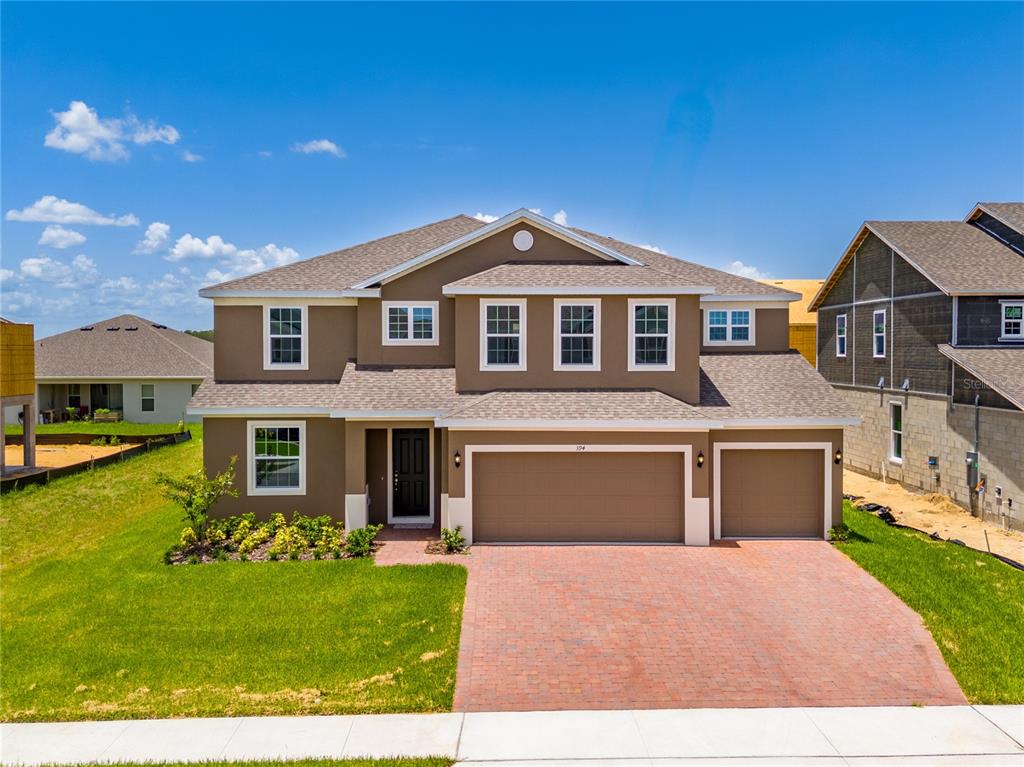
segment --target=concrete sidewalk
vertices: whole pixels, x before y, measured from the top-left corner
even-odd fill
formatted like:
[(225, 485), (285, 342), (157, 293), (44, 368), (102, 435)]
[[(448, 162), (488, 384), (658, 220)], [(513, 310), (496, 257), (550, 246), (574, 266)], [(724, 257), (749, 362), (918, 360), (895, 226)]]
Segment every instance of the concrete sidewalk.
[(787, 765), (862, 765), (887, 764), (926, 765), (1024, 765), (1024, 706), (915, 707), (654, 710), (469, 713), (352, 716), (270, 717), (10, 724), (0, 725), (0, 762), (11, 765), (68, 764), (127, 761), (184, 761), (324, 757), (368, 757), (446, 755), (476, 765), (498, 761), (528, 764), (591, 760), (589, 767), (631, 767), (635, 765)]

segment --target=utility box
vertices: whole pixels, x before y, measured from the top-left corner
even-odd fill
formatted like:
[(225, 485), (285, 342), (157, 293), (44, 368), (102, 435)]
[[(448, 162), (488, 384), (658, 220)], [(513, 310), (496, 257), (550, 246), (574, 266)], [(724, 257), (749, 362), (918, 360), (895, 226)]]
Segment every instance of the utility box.
[(974, 491), (979, 482), (979, 467), (978, 452), (967, 451), (965, 459), (966, 465), (967, 484), (970, 490)]

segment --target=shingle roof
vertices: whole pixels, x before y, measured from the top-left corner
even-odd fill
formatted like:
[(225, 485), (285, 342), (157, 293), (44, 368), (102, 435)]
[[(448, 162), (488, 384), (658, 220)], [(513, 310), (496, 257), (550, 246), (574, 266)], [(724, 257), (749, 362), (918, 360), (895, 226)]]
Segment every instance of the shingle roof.
[(593, 262), (584, 264), (559, 263), (508, 263), (468, 276), (446, 285), (444, 289), (543, 288), (663, 288), (667, 290), (700, 287), (681, 277), (655, 268), (644, 266), (630, 266), (608, 262)]
[(464, 420), (526, 421), (537, 420), (580, 421), (653, 421), (698, 420), (702, 417), (699, 409), (656, 390), (502, 390), (480, 395), (460, 397), (460, 402), (446, 414), (445, 419)]
[(380, 411), (384, 410), (407, 411), (445, 411), (453, 405), (457, 398), (454, 368), (426, 368), (408, 367), (386, 368), (359, 367), (350, 362), (346, 366), (335, 396), (334, 405), (337, 409), (348, 411)]
[(1006, 348), (957, 348), (944, 343), (937, 347), (941, 353), (987, 384), (994, 390), (1024, 410), (1024, 347)]
[(38, 340), (35, 344), (36, 378), (73, 376), (99, 378), (166, 377), (205, 378), (213, 373), (213, 343), (167, 327), (138, 316), (126, 314)]
[[(483, 222), (464, 214), (298, 262), (208, 287), (203, 290), (264, 291), (297, 291), (348, 290), (363, 281), (456, 240), (485, 226)], [(711, 286), (719, 293), (735, 295), (757, 295), (787, 297), (785, 292), (759, 282), (659, 253), (608, 237), (573, 228), (572, 232), (603, 246), (685, 281), (688, 285)]]
[(1000, 203), (992, 202), (978, 203), (978, 207), (1000, 220), (1018, 232), (1024, 233), (1024, 202), (1004, 202)]
[(338, 383), (285, 383), (281, 382), (265, 383), (250, 382), (236, 383), (222, 383), (207, 379), (201, 385), (189, 403), (189, 408), (219, 409), (226, 408), (243, 411), (247, 408), (260, 409), (301, 409), (329, 411), (332, 407), (337, 393)]

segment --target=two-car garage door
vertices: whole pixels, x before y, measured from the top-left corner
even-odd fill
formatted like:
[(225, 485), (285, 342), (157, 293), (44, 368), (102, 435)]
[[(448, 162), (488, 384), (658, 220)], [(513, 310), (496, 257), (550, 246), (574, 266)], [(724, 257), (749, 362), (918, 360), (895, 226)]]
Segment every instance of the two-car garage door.
[(474, 539), (487, 542), (681, 542), (683, 534), (683, 455), (678, 452), (651, 453), (631, 452), (515, 452), (507, 453), (479, 453), (474, 457), (472, 494)]

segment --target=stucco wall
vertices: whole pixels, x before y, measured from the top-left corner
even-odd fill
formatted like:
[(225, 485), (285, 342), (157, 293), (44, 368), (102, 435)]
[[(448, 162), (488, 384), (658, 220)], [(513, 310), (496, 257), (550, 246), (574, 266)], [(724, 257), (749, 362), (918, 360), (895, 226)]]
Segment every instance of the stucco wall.
[[(972, 500), (966, 482), (965, 452), (973, 450), (975, 422), (974, 406), (956, 405), (951, 409), (946, 398), (885, 393), (882, 397), (876, 392), (849, 389), (836, 390), (861, 415), (864, 423), (846, 430), (846, 463), (850, 468), (875, 477), (883, 477), (926, 492), (942, 492), (967, 509)], [(988, 491), (981, 496), (981, 509), (986, 517), (999, 522), (1004, 515), (1011, 526), (1024, 530), (1024, 412), (980, 408), (980, 473), (988, 479)], [(903, 465), (889, 461), (889, 401), (903, 402)], [(1003, 499), (1000, 504), (995, 497), (995, 486), (1003, 487)], [(939, 459), (936, 468), (928, 466), (929, 455)]]

